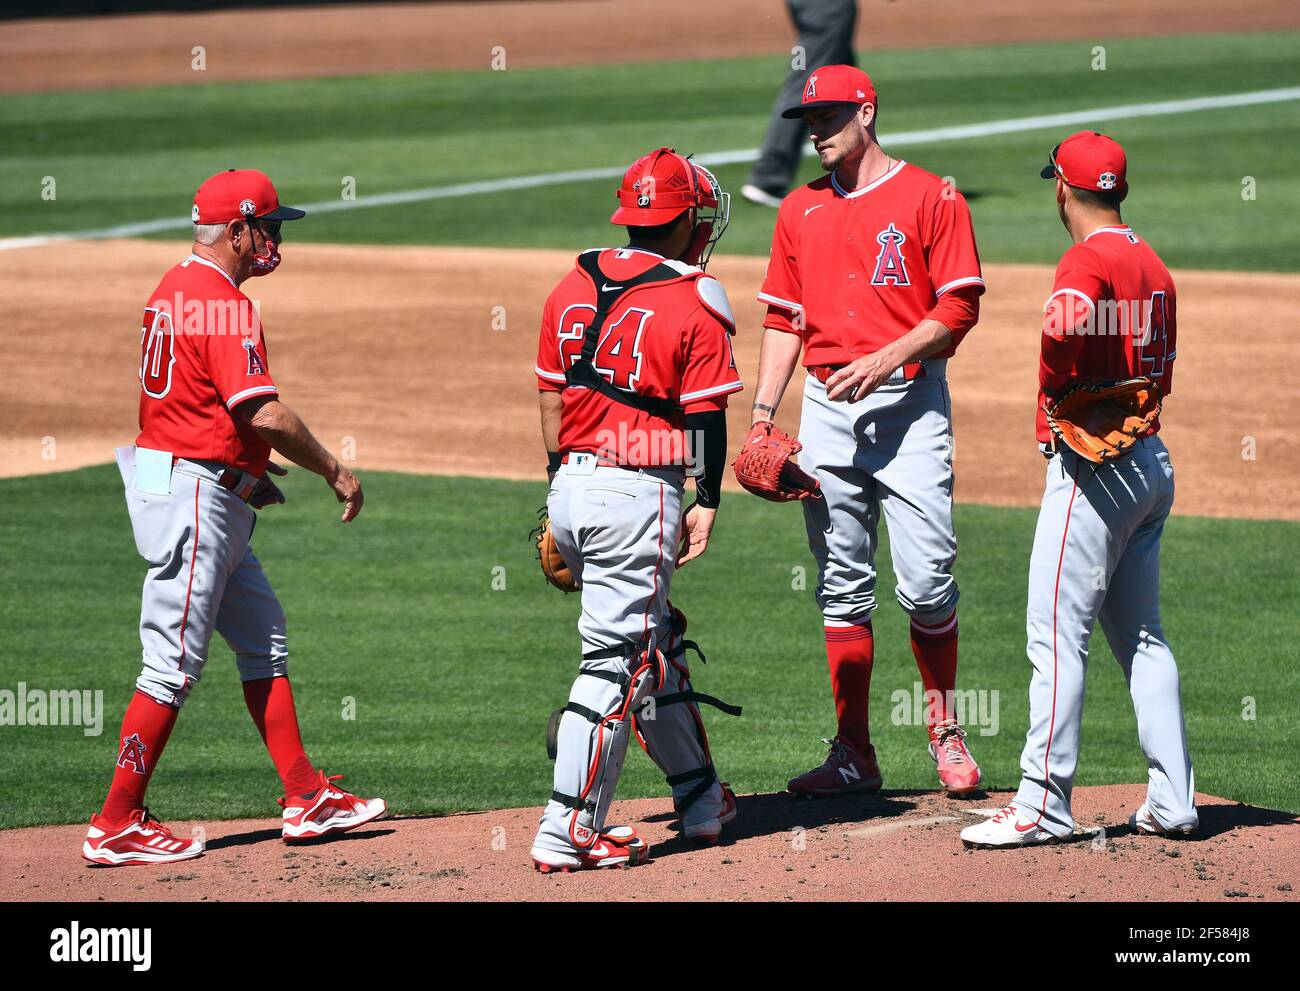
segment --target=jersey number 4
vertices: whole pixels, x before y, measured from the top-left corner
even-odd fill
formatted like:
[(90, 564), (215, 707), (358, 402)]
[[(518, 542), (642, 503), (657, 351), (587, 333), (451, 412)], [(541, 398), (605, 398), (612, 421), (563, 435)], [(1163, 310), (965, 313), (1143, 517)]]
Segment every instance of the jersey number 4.
[(1141, 340), (1140, 357), (1142, 368), (1148, 377), (1159, 382), (1165, 373), (1167, 363), (1176, 356), (1168, 351), (1170, 343), (1167, 332), (1166, 292), (1156, 291), (1149, 302), (1149, 309), (1146, 326)]
[[(592, 361), (596, 370), (614, 386), (621, 389), (633, 390), (641, 375), (643, 354), (641, 348), (644, 331), (654, 311), (629, 307), (616, 322), (603, 328)], [(593, 307), (584, 303), (568, 308), (561, 316), (558, 333), (561, 367), (569, 367), (580, 357), (588, 320), (585, 313), (581, 317), (573, 311), (594, 311)]]
[(175, 362), (173, 326), (169, 312), (153, 308), (146, 308), (142, 328), (140, 378), (143, 390), (151, 398), (160, 399), (168, 395), (172, 382), (172, 369)]

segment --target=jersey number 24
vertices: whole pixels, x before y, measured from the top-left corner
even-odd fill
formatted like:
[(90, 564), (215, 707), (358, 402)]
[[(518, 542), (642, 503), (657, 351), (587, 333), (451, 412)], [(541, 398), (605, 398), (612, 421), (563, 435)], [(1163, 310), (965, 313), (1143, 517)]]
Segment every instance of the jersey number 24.
[[(642, 349), (643, 334), (654, 312), (630, 306), (616, 321), (603, 327), (592, 361), (596, 370), (614, 386), (621, 389), (633, 390), (641, 375), (643, 354)], [(584, 311), (589, 311), (594, 315), (594, 307), (587, 304), (574, 304), (561, 313), (557, 335), (561, 367), (567, 369), (580, 357), (585, 333), (590, 319)]]

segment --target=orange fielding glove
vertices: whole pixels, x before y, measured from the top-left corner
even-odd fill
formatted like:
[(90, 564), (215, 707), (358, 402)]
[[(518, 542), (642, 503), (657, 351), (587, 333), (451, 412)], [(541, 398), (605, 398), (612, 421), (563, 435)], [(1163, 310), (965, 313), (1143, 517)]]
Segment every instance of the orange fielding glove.
[(1055, 437), (1082, 457), (1094, 463), (1116, 460), (1129, 452), (1138, 439), (1150, 433), (1162, 409), (1159, 386), (1145, 377), (1120, 381), (1083, 383), (1074, 387), (1054, 402), (1048, 399), (1044, 404), (1047, 423)]
[(581, 586), (564, 560), (554, 538), (546, 508), (542, 507), (539, 513), (539, 526), (529, 534), (535, 539), (542, 572), (548, 582), (566, 593), (579, 590)]

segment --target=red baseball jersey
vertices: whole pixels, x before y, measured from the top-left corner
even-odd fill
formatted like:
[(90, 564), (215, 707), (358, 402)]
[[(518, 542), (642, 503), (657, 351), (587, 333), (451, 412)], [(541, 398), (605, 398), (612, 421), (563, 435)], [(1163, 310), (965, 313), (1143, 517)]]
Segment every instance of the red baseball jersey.
[[(607, 316), (592, 361), (598, 372), (617, 388), (677, 402), (685, 413), (725, 409), (728, 395), (743, 389), (729, 339), (735, 324), (722, 283), (692, 266), (669, 260), (665, 262), (683, 275), (674, 281), (635, 288), (620, 298)], [(612, 400), (589, 388), (565, 388), (565, 370), (581, 355), (584, 333), (595, 311), (596, 292), (588, 276), (576, 265), (548, 297), (543, 312), (535, 371), (541, 391), (564, 391), (559, 445), (561, 453), (589, 452), (622, 465), (646, 467), (684, 464), (684, 414), (666, 426), (661, 418)], [(667, 260), (659, 255), (636, 249), (603, 249), (598, 266), (611, 282), (632, 278)]]
[(166, 451), (183, 458), (215, 461), (259, 475), (263, 474), (272, 448), (253, 428), (236, 420), (231, 412), (240, 403), (252, 397), (279, 394), (270, 372), (261, 322), (252, 303), (220, 267), (193, 254), (164, 275), (144, 311), (141, 342), (139, 423), (141, 429), (136, 446)]
[(1111, 380), (1145, 376), (1157, 382), (1164, 397), (1171, 393), (1173, 363), (1176, 356), (1176, 294), (1171, 274), (1153, 249), (1128, 227), (1102, 227), (1069, 249), (1058, 264), (1052, 293), (1046, 304), (1041, 350), (1036, 434), (1039, 442), (1048, 442), (1051, 436), (1042, 407), (1047, 394), (1058, 396), (1078, 381)]
[[(855, 191), (844, 190), (832, 173), (790, 193), (780, 206), (768, 269), (758, 298), (770, 305), (765, 327), (803, 334), (805, 366), (839, 365), (876, 351), (912, 330), (948, 291), (965, 286), (984, 287), (970, 214), (964, 199), (949, 183), (901, 160), (877, 180)], [(956, 334), (952, 346), (940, 356), (951, 355), (964, 331)]]

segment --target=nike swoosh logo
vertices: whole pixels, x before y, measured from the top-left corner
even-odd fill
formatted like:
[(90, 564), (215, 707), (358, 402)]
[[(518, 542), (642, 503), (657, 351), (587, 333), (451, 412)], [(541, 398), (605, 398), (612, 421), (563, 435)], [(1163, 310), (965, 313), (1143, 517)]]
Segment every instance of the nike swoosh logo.
[(624, 288), (621, 285), (617, 286), (612, 286), (608, 284), (602, 284), (602, 291), (612, 291)]
[(1022, 833), (1026, 832), (1037, 827), (1032, 823), (1023, 825), (1018, 822), (1013, 825), (1017, 832)]
[(819, 208), (825, 204), (817, 204), (806, 209), (804, 215), (805, 217), (809, 214), (814, 210)]
[(611, 849), (603, 844), (599, 844), (591, 849), (589, 852), (589, 856), (597, 859), (606, 857), (612, 854)]

